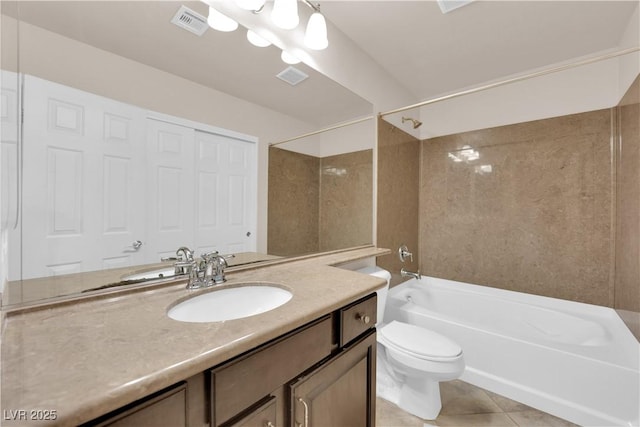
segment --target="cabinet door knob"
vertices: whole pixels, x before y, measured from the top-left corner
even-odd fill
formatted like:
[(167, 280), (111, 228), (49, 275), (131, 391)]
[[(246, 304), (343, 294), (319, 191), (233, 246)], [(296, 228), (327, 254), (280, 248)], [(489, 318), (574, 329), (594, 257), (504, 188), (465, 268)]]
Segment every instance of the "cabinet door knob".
[(357, 313), (355, 318), (365, 324), (369, 324), (371, 320), (369, 315), (368, 315), (365, 313)]

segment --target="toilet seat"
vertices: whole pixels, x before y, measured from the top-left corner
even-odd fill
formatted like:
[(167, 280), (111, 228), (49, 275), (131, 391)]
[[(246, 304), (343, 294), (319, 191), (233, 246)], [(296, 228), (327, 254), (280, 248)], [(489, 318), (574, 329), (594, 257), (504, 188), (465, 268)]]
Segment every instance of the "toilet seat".
[(396, 321), (394, 320), (379, 330), (379, 336), (384, 344), (396, 350), (422, 360), (445, 361), (460, 358), (462, 354), (462, 350), (460, 346), (453, 341), (437, 333), (418, 326)]

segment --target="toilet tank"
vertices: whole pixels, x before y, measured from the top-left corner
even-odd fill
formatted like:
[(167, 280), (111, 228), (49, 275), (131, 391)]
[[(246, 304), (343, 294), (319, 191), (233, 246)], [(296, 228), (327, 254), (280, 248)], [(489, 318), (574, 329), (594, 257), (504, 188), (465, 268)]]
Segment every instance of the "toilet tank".
[(380, 326), (383, 322), (384, 313), (391, 275), (388, 271), (375, 266), (372, 267), (367, 267), (356, 270), (358, 272), (382, 278), (386, 280), (386, 285), (376, 290), (378, 300), (377, 303), (377, 321), (376, 326)]

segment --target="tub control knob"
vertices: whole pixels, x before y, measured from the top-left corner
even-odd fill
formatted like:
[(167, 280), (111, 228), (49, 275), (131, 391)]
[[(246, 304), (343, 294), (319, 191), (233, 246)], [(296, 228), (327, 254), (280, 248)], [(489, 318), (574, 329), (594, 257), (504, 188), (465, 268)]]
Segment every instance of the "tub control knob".
[(369, 324), (371, 320), (369, 316), (364, 313), (359, 313), (356, 315), (356, 319), (361, 321), (361, 322), (365, 324)]

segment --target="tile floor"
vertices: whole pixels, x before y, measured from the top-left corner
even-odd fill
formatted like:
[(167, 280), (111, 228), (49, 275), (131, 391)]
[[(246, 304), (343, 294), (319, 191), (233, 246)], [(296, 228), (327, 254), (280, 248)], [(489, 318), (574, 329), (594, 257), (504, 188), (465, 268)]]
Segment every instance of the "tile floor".
[(509, 399), (458, 380), (441, 383), (441, 389), (442, 409), (437, 419), (432, 421), (426, 421), (406, 413), (393, 404), (380, 398), (377, 399), (376, 416), (376, 427), (429, 427), (434, 426), (443, 427), (447, 426), (464, 427), (496, 427), (509, 426), (532, 427), (577, 427), (574, 424)]

